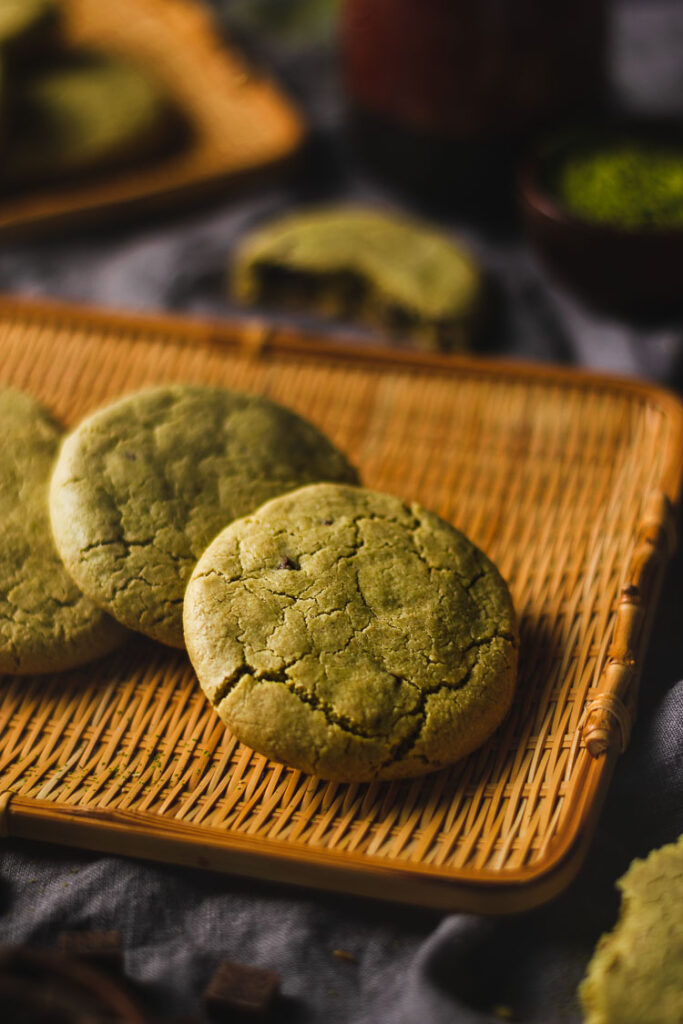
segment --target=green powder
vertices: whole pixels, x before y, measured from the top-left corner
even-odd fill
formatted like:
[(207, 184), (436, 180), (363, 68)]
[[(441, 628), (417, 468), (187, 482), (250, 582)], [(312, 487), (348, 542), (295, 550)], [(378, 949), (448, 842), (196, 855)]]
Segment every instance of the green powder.
[(660, 229), (683, 225), (683, 147), (635, 140), (623, 139), (598, 143), (587, 143), (562, 156), (555, 166), (552, 181), (553, 192), (567, 209), (582, 219), (624, 228), (647, 228)]
[(280, 41), (284, 44), (303, 45), (332, 41), (336, 28), (341, 0), (233, 0), (229, 8), (229, 22), (256, 35)]

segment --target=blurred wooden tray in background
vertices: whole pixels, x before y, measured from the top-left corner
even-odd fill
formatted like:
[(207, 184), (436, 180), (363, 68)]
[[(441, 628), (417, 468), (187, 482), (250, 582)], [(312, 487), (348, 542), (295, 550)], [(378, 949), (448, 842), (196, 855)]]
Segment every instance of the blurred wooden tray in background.
[(355, 459), (367, 485), (421, 501), (462, 528), (495, 559), (510, 584), (521, 621), (522, 646), (519, 690), (511, 714), (489, 744), (448, 770), (409, 782), (347, 785), (322, 781), (270, 761), (237, 743), (204, 700), (186, 657), (139, 638), (119, 655), (66, 674), (0, 680), (0, 832), (435, 907), (499, 912), (521, 910), (553, 896), (571, 880), (584, 856), (616, 757), (627, 735), (641, 663), (664, 567), (672, 545), (673, 512), (680, 494), (683, 459), (683, 412), (676, 398), (647, 385), (562, 370), (324, 344), (263, 323), (207, 325), (177, 319), (128, 317), (61, 306), (4, 301), (0, 306), (0, 381), (36, 395), (68, 425), (118, 394), (161, 381), (205, 381), (266, 394), (312, 419)]
[(0, 198), (0, 241), (66, 227), (86, 225), (105, 218), (131, 216), (170, 207), (177, 210), (185, 204), (211, 196), (292, 156), (302, 141), (304, 130), (299, 114), (273, 83), (254, 71), (222, 39), (207, 7), (191, 0), (62, 0), (65, 20), (65, 42), (70, 46), (99, 49), (127, 56), (159, 79), (187, 123), (189, 141), (178, 150), (135, 167), (89, 178), (35, 188)]

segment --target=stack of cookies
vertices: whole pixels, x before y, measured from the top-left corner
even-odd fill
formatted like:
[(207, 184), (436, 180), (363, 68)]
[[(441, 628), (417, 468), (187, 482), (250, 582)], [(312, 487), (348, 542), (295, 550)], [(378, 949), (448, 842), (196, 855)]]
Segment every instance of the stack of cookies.
[(142, 69), (113, 54), (69, 49), (63, 44), (61, 30), (61, 8), (58, 0), (0, 0), (0, 63), (2, 67), (2, 118), (4, 141), (3, 177), (6, 187), (19, 188), (53, 180), (63, 180), (107, 170), (149, 158), (173, 143), (177, 134), (178, 118), (161, 86)]
[(218, 388), (174, 384), (134, 394), (92, 414), (59, 444), (59, 431), (46, 412), (25, 395), (0, 391), (0, 411), (7, 441), (0, 456), (0, 496), (3, 528), (0, 537), (0, 669), (15, 673), (51, 671), (79, 664), (115, 649), (133, 629), (171, 647), (186, 647), (207, 699), (238, 738), (267, 756), (329, 779), (358, 780), (412, 776), (435, 770), (470, 752), (490, 735), (508, 711), (514, 690), (518, 639), (515, 617), (507, 586), (491, 561), (457, 530), (420, 506), (362, 488), (348, 459), (310, 423), (267, 399)]

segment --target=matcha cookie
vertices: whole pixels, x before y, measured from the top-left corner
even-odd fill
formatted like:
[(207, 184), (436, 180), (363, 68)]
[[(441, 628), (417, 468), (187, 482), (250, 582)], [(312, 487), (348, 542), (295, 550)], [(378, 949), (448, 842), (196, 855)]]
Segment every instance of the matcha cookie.
[(61, 11), (55, 0), (0, 0), (0, 51), (11, 59), (22, 58), (41, 51), (56, 40)]
[(482, 287), (480, 274), (472, 259), (453, 241), (424, 224), (394, 214), (388, 215), (369, 209), (334, 207), (285, 217), (248, 236), (237, 249), (231, 278), (236, 299), (254, 305), (266, 303), (314, 310), (330, 316), (344, 316), (375, 324), (424, 348), (458, 349), (466, 346), (480, 303)]
[(9, 141), (5, 172), (7, 178), (21, 185), (38, 180), (49, 180), (82, 173), (92, 172), (144, 159), (155, 153), (167, 141), (169, 130), (169, 108), (165, 96), (157, 84), (141, 70), (118, 58), (93, 54), (73, 54), (53, 64), (43, 65), (22, 81), (16, 100), (16, 131)]
[(32, 673), (56, 671), (86, 662), (110, 651), (123, 641), (126, 632), (79, 591), (62, 565), (52, 540), (47, 501), (49, 480), (60, 439), (60, 431), (43, 408), (25, 395), (0, 389), (0, 419), (3, 441), (0, 451), (0, 673)]
[(635, 860), (617, 884), (623, 894), (620, 918), (614, 930), (600, 939), (579, 992), (585, 1015), (585, 1024), (677, 1024), (683, 1021), (683, 835), (677, 841), (651, 853), (645, 860)]
[(408, 506), (393, 496), (336, 484), (317, 484), (277, 498), (225, 529), (200, 558), (186, 591), (184, 619), (187, 648), (205, 695), (238, 739), (269, 757), (320, 776), (340, 780), (390, 779), (427, 773), (466, 755), (490, 736), (509, 709), (515, 684), (518, 639), (515, 617), (507, 586), (491, 561), (457, 530), (419, 505)]
[(64, 563), (84, 592), (121, 622), (169, 645), (183, 647), (182, 604), (186, 584), (197, 560), (210, 541), (227, 523), (250, 512), (269, 498), (314, 480), (356, 481), (356, 475), (342, 454), (313, 426), (290, 411), (267, 400), (217, 388), (176, 385), (133, 394), (98, 412), (82, 423), (64, 442), (51, 483), (51, 510), (54, 535)]

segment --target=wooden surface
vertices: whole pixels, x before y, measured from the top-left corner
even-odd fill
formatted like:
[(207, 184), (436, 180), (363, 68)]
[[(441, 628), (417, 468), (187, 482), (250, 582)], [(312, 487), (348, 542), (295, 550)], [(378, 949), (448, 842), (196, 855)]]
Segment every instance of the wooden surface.
[(20, 194), (4, 196), (0, 202), (0, 240), (26, 236), (59, 228), (88, 225), (114, 216), (118, 219), (165, 208), (175, 209), (227, 190), (231, 186), (291, 157), (301, 143), (304, 129), (299, 114), (272, 83), (249, 67), (221, 38), (207, 8), (191, 0), (63, 0), (66, 45), (121, 54), (133, 60), (161, 82), (187, 124), (189, 141), (172, 153), (135, 167), (57, 185), (37, 186)]
[(0, 304), (0, 380), (41, 398), (67, 426), (115, 395), (169, 379), (218, 383), (268, 395), (310, 418), (355, 460), (367, 485), (424, 503), (464, 530), (495, 560), (510, 583), (521, 622), (520, 688), (511, 713), (491, 742), (450, 769), (414, 781), (349, 785), (325, 782), (266, 760), (235, 741), (205, 701), (185, 655), (139, 638), (119, 655), (65, 674), (0, 680), (0, 832), (452, 909), (512, 912), (557, 894), (579, 868), (616, 758), (628, 736), (639, 672), (664, 565), (673, 545), (673, 509), (679, 498), (683, 460), (683, 414), (676, 398), (645, 385), (559, 370), (408, 353), (345, 348), (257, 324), (204, 325), (170, 318), (139, 318), (7, 300)]

